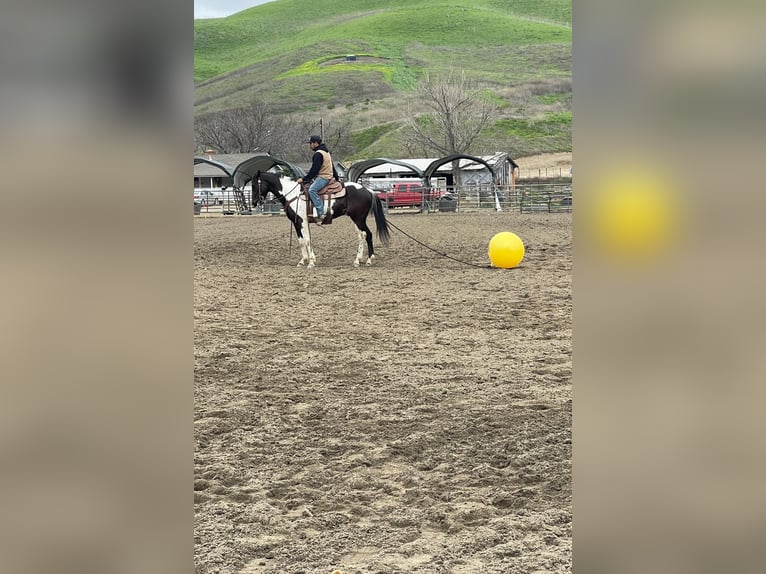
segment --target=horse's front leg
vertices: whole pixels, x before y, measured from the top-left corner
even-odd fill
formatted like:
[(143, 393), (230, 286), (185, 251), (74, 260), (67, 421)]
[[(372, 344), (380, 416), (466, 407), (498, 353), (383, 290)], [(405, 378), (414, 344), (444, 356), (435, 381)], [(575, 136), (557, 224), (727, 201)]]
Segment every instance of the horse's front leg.
[(306, 229), (306, 219), (301, 220), (299, 219), (295, 226), (301, 251), (301, 258), (297, 266), (302, 266), (307, 264), (307, 268), (313, 268), (316, 263), (316, 257), (311, 244), (310, 233), (308, 229)]
[(301, 254), (301, 258), (297, 265), (298, 266), (304, 266), (309, 259), (309, 253), (307, 245), (308, 245), (308, 239), (304, 237), (299, 237), (298, 241), (300, 248)]
[(316, 263), (316, 257), (311, 244), (310, 237), (308, 235), (298, 239), (301, 250), (301, 259), (298, 264), (298, 266), (307, 265), (307, 268), (313, 268)]
[(300, 248), (301, 254), (301, 258), (297, 265), (298, 266), (303, 266), (308, 259), (307, 252), (305, 246), (306, 239), (303, 233), (303, 224), (301, 219), (297, 215), (294, 219), (292, 218), (294, 228), (298, 243)]
[(311, 248), (310, 243), (310, 235), (305, 232), (303, 221), (296, 221), (295, 227), (301, 252), (301, 258), (297, 266), (304, 266), (308, 261), (309, 266), (313, 266), (310, 257)]
[(308, 263), (307, 268), (311, 268), (315, 267), (316, 261), (316, 256), (313, 250), (313, 248), (309, 239), (306, 246), (307, 247), (307, 251)]

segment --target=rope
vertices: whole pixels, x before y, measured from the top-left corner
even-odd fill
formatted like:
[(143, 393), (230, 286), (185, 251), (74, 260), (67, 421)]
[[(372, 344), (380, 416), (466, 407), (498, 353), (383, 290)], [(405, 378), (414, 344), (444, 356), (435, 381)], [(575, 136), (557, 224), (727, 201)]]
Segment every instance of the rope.
[(492, 265), (481, 265), (456, 258), (447, 254), (448, 253), (441, 252), (427, 245), (409, 234), (394, 224), (389, 219), (386, 223), (416, 243), (441, 256), (463, 264), (479, 268), (492, 268)]

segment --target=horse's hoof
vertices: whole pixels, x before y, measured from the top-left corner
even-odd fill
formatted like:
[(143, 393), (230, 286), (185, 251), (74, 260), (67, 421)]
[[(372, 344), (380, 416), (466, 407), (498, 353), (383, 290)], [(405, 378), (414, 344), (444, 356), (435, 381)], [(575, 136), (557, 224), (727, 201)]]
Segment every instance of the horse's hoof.
[(355, 267), (359, 267), (360, 263), (358, 260), (356, 260), (353, 262), (353, 266)]
[(370, 256), (366, 262), (366, 265), (371, 266), (373, 262), (373, 260), (375, 256), (373, 255), (374, 256)]
[(297, 267), (301, 267), (304, 266), (304, 262), (302, 261), (300, 261), (297, 265)]

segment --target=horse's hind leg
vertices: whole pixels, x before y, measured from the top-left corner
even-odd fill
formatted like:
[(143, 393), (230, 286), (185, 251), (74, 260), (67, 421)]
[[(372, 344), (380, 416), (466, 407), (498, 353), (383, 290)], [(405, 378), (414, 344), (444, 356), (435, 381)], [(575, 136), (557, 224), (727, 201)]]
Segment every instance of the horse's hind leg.
[(368, 257), (365, 265), (371, 265), (374, 258), (374, 253), (372, 239), (372, 233), (364, 220), (361, 224), (357, 224), (358, 232), (358, 246), (356, 258), (354, 262), (354, 266), (359, 266), (364, 254), (364, 247), (366, 242), (368, 253)]
[(360, 230), (357, 230), (358, 244), (357, 252), (356, 257), (353, 264), (357, 268), (360, 264), (364, 254), (364, 232)]

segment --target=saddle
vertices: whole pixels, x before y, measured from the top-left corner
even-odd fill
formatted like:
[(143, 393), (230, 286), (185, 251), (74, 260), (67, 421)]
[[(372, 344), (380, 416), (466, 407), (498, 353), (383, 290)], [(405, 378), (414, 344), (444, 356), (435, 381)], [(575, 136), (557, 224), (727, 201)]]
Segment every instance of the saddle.
[(325, 198), (334, 199), (345, 196), (346, 192), (344, 185), (339, 181), (333, 179), (323, 188), (318, 192), (320, 196)]
[[(338, 180), (332, 179), (325, 187), (318, 191), (318, 193), (323, 202), (326, 202), (327, 207), (327, 211), (322, 222), (325, 226), (332, 223), (332, 213), (330, 207), (332, 199), (345, 197), (346, 191), (343, 183)], [(310, 185), (304, 181), (302, 188), (302, 193), (306, 201), (310, 206), (310, 200), (308, 190)], [(308, 223), (319, 223), (318, 219), (312, 215), (308, 215)]]

